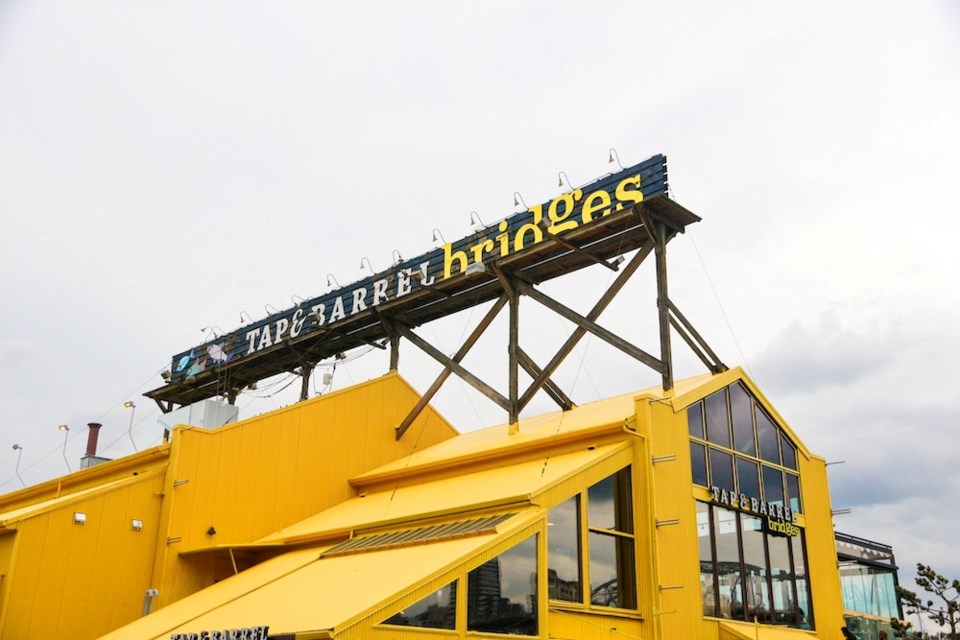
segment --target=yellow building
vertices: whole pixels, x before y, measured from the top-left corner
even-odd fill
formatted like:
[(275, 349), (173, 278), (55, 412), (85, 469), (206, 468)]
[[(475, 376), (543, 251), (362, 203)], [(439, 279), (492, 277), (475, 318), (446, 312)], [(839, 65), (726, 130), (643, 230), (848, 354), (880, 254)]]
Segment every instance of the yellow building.
[(176, 427), (169, 444), (3, 497), (1, 509), (2, 638), (215, 638), (222, 637), (321, 638), (484, 637), (512, 633), (544, 638), (750, 638), (833, 637), (844, 621), (824, 460), (810, 453), (740, 368), (678, 382), (670, 394), (655, 388), (519, 421), (519, 430), (505, 425), (458, 436), (436, 412), (422, 413), (408, 439), (395, 440), (393, 428), (418, 398), (397, 374), (216, 430)]
[[(335, 638), (339, 640), (464, 639), (522, 636), (571, 640), (835, 638), (845, 619), (825, 463), (809, 451), (743, 371), (724, 366), (667, 296), (666, 247), (670, 239), (700, 219), (667, 196), (666, 157), (657, 156), (479, 230), (473, 235), (215, 338), (174, 356), (163, 387), (147, 393), (165, 412), (219, 395), (232, 404), (242, 390), (267, 377), (292, 370), (302, 378), (301, 403), (217, 429), (177, 425), (164, 445), (0, 497), (0, 639), (77, 638), (202, 640)], [(661, 374), (661, 386), (576, 407), (550, 376), (587, 332)], [(598, 325), (596, 319), (648, 255), (655, 257), (660, 353), (656, 357)], [(509, 423), (461, 435), (428, 405), (434, 393), (454, 373), (506, 410)], [(390, 345), (390, 374), (308, 401), (309, 377), (317, 363), (363, 345), (385, 348)], [(540, 366), (519, 346), (519, 296), (526, 296), (578, 326), (547, 364)], [(509, 309), (507, 394), (503, 395), (459, 364), (502, 309)], [(535, 288), (535, 284), (596, 264), (618, 272), (585, 316)], [(412, 328), (485, 301), (496, 301), (453, 357), (428, 344)], [(401, 336), (439, 362), (444, 371), (421, 396), (396, 373)], [(689, 380), (673, 380), (670, 332), (679, 334), (712, 372)], [(555, 413), (520, 418), (525, 405), (542, 390), (561, 407)], [(520, 368), (533, 380), (525, 392), (518, 384)]]

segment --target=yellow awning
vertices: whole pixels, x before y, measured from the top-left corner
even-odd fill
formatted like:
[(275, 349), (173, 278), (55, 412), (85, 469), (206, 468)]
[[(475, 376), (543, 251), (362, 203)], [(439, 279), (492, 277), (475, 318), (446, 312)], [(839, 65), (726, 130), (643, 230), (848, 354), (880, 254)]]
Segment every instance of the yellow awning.
[(325, 549), (320, 547), (290, 552), (256, 566), (102, 637), (111, 640), (126, 638), (168, 640), (172, 634), (269, 626), (270, 635), (337, 628), (375, 607), (401, 596), (417, 583), (463, 561), (482, 547), (504, 533), (483, 535), (414, 546), (371, 551), (347, 556), (319, 557)]
[(818, 637), (816, 632), (791, 628), (787, 627), (725, 621), (719, 622), (720, 632), (719, 636), (720, 640), (811, 640)]
[(509, 465), (407, 486), (402, 483), (349, 500), (259, 540), (260, 544), (302, 542), (320, 539), (332, 532), (343, 532), (437, 515), (503, 507), (512, 504), (521, 506), (533, 496), (578, 471), (623, 450), (625, 445), (621, 443), (550, 456), (547, 463), (541, 458)]

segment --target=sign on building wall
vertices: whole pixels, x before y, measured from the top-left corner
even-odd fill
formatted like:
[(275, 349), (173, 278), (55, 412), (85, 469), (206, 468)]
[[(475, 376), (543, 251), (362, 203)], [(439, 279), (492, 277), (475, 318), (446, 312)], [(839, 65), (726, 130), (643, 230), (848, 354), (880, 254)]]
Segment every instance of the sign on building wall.
[(393, 266), (382, 272), (303, 302), (295, 307), (274, 314), (173, 356), (169, 382), (177, 382), (240, 360), (256, 358), (258, 353), (319, 328), (335, 330), (339, 324), (355, 315), (408, 295), (422, 288), (434, 287), (451, 278), (468, 277), (493, 262), (514, 256), (544, 241), (544, 229), (551, 234), (560, 234), (595, 223), (605, 217), (667, 191), (666, 157), (658, 155), (643, 162), (510, 216), (469, 236)]

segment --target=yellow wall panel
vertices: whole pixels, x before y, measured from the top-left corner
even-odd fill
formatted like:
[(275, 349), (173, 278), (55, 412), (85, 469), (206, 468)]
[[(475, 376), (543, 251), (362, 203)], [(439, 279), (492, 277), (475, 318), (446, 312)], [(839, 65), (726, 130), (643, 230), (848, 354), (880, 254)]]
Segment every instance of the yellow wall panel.
[[(150, 562), (159, 520), (161, 475), (154, 474), (141, 477), (111, 491), (78, 500), (19, 523), (14, 572), (7, 586), (9, 590), (0, 637), (11, 640), (41, 638), (92, 638), (140, 616), (145, 591), (150, 585)], [(85, 524), (74, 523), (74, 511), (86, 514)], [(135, 531), (130, 522), (135, 518), (143, 521), (143, 530)]]

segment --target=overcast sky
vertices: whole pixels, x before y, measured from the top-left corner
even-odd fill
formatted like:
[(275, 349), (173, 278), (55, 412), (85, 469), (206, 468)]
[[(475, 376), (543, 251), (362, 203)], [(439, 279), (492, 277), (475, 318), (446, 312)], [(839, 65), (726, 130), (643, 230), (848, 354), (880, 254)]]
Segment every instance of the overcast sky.
[[(202, 341), (202, 327), (238, 328), (241, 310), (259, 320), (268, 304), (280, 309), (325, 291), (328, 273), (344, 284), (362, 278), (361, 257), (380, 270), (390, 264), (394, 248), (408, 258), (431, 249), (434, 226), (450, 241), (470, 233), (471, 210), (488, 223), (511, 214), (515, 190), (530, 204), (556, 197), (559, 170), (580, 186), (616, 168), (606, 161), (612, 146), (625, 166), (664, 152), (674, 198), (704, 219), (669, 244), (670, 296), (728, 365), (743, 365), (808, 447), (830, 460), (833, 507), (853, 510), (835, 519), (838, 530), (894, 545), (906, 585), (918, 560), (960, 578), (955, 538), (960, 526), (960, 460), (958, 189), (960, 177), (960, 6), (953, 2), (656, 3), (628, 2), (391, 3), (275, 2), (7, 2), (0, 3), (0, 476), (0, 493), (17, 489), (15, 442), (23, 447), (18, 471), (28, 485), (77, 468), (90, 421), (102, 422), (102, 455), (118, 457), (160, 442), (156, 406), (141, 393), (160, 386), (171, 356)], [(557, 376), (579, 403), (657, 384), (657, 375), (598, 341), (586, 339)], [(645, 265), (600, 321), (650, 352), (658, 352), (651, 265)], [(505, 421), (502, 411), (453, 378), (435, 404), (462, 432)], [(545, 361), (572, 328), (525, 299), (520, 344)], [(543, 286), (547, 292), (585, 313), (612, 277), (599, 267)], [(294, 402), (300, 382), (282, 377), (238, 398), (242, 418)], [(506, 390), (503, 322), (464, 364)], [(418, 329), (419, 334), (452, 354), (485, 307)], [(381, 374), (388, 368), (385, 354), (372, 352), (331, 369), (334, 390)], [(424, 391), (439, 370), (408, 343), (402, 347), (401, 374)], [(700, 374), (704, 368), (675, 340), (677, 377)], [(538, 398), (527, 413), (553, 409), (548, 399)], [(71, 425), (66, 448), (58, 424)]]

